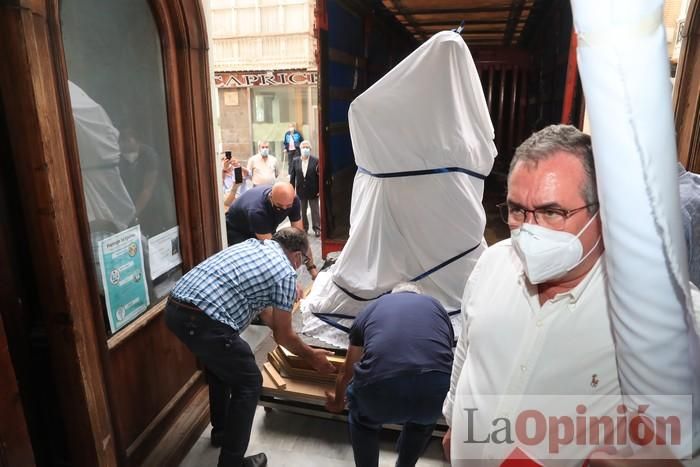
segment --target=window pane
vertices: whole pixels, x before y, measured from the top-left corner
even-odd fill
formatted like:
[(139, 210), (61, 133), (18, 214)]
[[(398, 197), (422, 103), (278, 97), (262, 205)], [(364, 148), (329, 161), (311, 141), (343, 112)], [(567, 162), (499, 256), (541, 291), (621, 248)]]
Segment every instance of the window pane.
[(111, 332), (115, 332), (166, 295), (178, 277), (182, 274), (173, 187), (161, 50), (158, 33), (147, 0), (121, 0), (117, 2), (95, 2), (91, 0), (62, 0), (61, 18), (71, 101), (79, 152), (83, 190), (93, 245), (93, 257)]

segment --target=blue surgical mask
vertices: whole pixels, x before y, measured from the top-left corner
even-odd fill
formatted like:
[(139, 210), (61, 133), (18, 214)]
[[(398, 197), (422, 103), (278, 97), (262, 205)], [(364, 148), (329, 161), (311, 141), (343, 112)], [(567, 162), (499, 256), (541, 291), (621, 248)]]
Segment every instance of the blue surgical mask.
[(311, 151), (310, 148), (302, 148), (301, 151), (301, 155), (305, 157), (311, 156), (310, 155)]
[(268, 156), (269, 152), (269, 148), (261, 148), (260, 150), (260, 154), (263, 156)]

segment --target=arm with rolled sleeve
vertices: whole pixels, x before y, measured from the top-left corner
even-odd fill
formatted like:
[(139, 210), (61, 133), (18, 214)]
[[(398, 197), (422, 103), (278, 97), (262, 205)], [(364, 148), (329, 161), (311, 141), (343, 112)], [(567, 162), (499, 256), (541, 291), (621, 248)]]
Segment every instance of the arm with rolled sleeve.
[(296, 294), (296, 287), (295, 276), (291, 274), (277, 283), (273, 291), (271, 312), (266, 311), (263, 320), (273, 331), (273, 337), (276, 343), (286, 348), (295, 354), (303, 358), (315, 369), (323, 373), (335, 373), (335, 368), (326, 358), (334, 353), (321, 349), (311, 348), (301, 340), (292, 327), (292, 316), (291, 312)]

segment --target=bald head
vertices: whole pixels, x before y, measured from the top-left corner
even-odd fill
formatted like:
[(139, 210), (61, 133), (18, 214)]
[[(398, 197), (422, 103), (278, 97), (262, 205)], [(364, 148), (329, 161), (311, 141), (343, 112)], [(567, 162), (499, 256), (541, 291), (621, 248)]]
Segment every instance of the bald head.
[(273, 207), (276, 207), (284, 209), (290, 208), (293, 204), (296, 196), (294, 188), (289, 182), (277, 182), (273, 185), (270, 197)]

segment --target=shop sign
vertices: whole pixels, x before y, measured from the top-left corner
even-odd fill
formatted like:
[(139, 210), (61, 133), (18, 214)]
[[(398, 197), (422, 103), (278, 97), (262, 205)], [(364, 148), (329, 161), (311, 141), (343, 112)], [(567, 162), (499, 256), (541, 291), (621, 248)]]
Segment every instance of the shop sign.
[(217, 88), (235, 88), (258, 87), (292, 85), (315, 85), (318, 79), (316, 71), (281, 71), (273, 72), (241, 72), (215, 73), (215, 84)]

